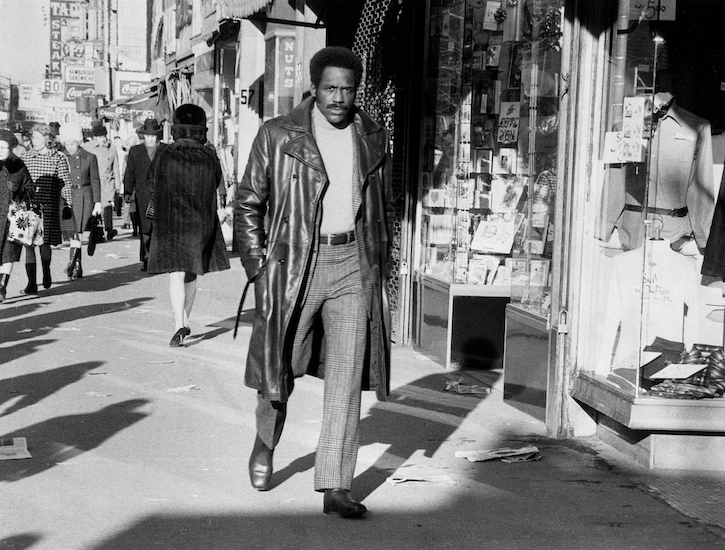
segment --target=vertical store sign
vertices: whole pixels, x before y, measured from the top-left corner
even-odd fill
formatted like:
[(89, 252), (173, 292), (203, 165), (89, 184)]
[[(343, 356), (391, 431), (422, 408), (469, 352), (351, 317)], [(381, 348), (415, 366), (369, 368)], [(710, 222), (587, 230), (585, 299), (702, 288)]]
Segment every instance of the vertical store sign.
[[(77, 56), (78, 47), (70, 48), (71, 41), (77, 41), (80, 37), (80, 20), (83, 3), (75, 0), (50, 0), (50, 52), (49, 75), (50, 79), (63, 79), (62, 61), (65, 56)], [(64, 51), (64, 43), (69, 43), (65, 47)]]
[(294, 107), (295, 75), (296, 64), (295, 45), (295, 37), (279, 37), (278, 52), (278, 90), (280, 114), (285, 114), (291, 111)]
[(264, 115), (266, 119), (289, 113), (294, 107), (297, 63), (295, 47), (295, 36), (278, 31), (266, 38), (266, 64), (264, 82), (265, 97), (264, 108)]

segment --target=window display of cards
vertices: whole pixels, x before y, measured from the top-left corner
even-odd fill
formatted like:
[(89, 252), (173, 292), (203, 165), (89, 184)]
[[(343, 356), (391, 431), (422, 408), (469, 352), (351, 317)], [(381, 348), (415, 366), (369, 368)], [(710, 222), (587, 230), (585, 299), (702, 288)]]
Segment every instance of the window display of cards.
[(494, 157), (493, 168), (493, 172), (496, 174), (517, 174), (517, 166), (518, 158), (516, 149), (510, 148), (500, 148)]
[(485, 116), (480, 116), (480, 115), (473, 118), (471, 125), (471, 146), (475, 149), (486, 149), (490, 150), (494, 148), (494, 137), (495, 117)]
[(432, 245), (450, 245), (453, 235), (452, 216), (443, 214), (435, 214), (428, 216), (428, 242)]
[(431, 208), (444, 208), (448, 206), (447, 191), (444, 189), (427, 189), (424, 193), (422, 202), (424, 207)]
[(483, 17), (482, 24), (484, 30), (489, 30), (494, 31), (498, 29), (498, 22), (496, 19), (496, 13), (501, 7), (501, 1), (495, 1), (489, 0), (485, 2), (485, 8), (483, 13)]
[(547, 259), (531, 259), (529, 262), (529, 281), (531, 286), (549, 286), (548, 284), (550, 269), (550, 265), (551, 261)]
[(471, 150), (471, 164), (472, 172), (478, 174), (487, 174), (491, 173), (493, 158), (493, 154), (492, 150), (476, 149)]
[(513, 243), (515, 232), (515, 221), (481, 221), (478, 225), (474, 234), (470, 247), (473, 250), (493, 253), (506, 254), (510, 254)]
[(474, 254), (469, 261), (468, 268), (468, 284), (489, 285), (493, 284), (499, 267), (501, 263), (501, 259), (497, 256), (491, 255)]
[(523, 178), (508, 176), (501, 176), (493, 174), (491, 181), (491, 191), (490, 195), (491, 203), (490, 207), (493, 212), (511, 212), (515, 210), (523, 193), (524, 187), (524, 182)]
[(525, 239), (525, 248), (527, 248), (530, 253), (539, 255), (543, 254), (547, 238), (547, 234), (549, 226), (549, 216), (545, 214), (533, 216), (530, 220)]
[(485, 64), (487, 69), (490, 68), (496, 68), (499, 66), (502, 44), (488, 44), (486, 51)]

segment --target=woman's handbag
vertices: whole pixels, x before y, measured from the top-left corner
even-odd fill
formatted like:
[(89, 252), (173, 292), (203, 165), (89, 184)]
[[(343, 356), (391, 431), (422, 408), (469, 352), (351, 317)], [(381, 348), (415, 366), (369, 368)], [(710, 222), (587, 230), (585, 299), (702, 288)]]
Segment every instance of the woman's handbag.
[(105, 241), (103, 222), (100, 215), (90, 217), (90, 231), (87, 248), (87, 253), (89, 256), (93, 256), (97, 244)]
[(7, 238), (8, 241), (27, 246), (39, 246), (44, 243), (43, 220), (43, 216), (42, 205), (26, 199), (19, 201), (10, 201), (7, 218), (9, 222)]
[(150, 200), (147, 206), (145, 214), (146, 218), (150, 220), (153, 220), (155, 211), (154, 210), (154, 204), (153, 200)]

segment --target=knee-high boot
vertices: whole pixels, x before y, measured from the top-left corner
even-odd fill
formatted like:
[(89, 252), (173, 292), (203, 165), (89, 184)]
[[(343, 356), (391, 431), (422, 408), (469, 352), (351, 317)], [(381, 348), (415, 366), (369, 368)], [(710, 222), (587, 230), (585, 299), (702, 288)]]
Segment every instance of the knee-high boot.
[(66, 273), (70, 281), (74, 278), (80, 278), (82, 275), (82, 270), (80, 273), (80, 277), (77, 273), (79, 272), (80, 256), (80, 248), (71, 247), (69, 251), (69, 262), (67, 266)]
[(45, 289), (49, 289), (52, 285), (52, 281), (50, 269), (50, 261), (42, 260), (42, 284)]
[(0, 304), (4, 301), (7, 295), (7, 285), (9, 280), (10, 274), (0, 274)]
[(36, 278), (37, 272), (37, 263), (26, 263), (25, 265), (28, 282), (26, 287), (22, 292), (25, 294), (36, 294), (38, 290)]
[(81, 248), (77, 248), (75, 265), (73, 273), (73, 278), (79, 279), (83, 277), (82, 265), (81, 261), (82, 257)]

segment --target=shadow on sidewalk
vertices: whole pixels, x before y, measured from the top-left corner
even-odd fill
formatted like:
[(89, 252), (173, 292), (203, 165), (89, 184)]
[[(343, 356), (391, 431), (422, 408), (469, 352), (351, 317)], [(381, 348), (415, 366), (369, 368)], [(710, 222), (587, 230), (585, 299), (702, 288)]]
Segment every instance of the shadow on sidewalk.
[(0, 438), (9, 439), (16, 437), (26, 437), (32, 458), (28, 459), (5, 461), (0, 470), (0, 482), (14, 482), (44, 472), (57, 464), (71, 459), (97, 447), (109, 438), (149, 415), (136, 410), (150, 402), (144, 399), (133, 399), (113, 404), (92, 413), (62, 416), (38, 423), (7, 434), (3, 434)]
[[(40, 275), (37, 280), (39, 288), (38, 294), (28, 295), (19, 294), (9, 295), (0, 310), (0, 319), (5, 317), (6, 307), (21, 304), (32, 303), (38, 299), (63, 295), (78, 292), (97, 292), (110, 290), (132, 284), (137, 281), (153, 275), (149, 275), (139, 271), (136, 265), (125, 265), (97, 272), (92, 272), (92, 265), (84, 266), (84, 276), (80, 279), (69, 281), (64, 278), (60, 280), (54, 280), (50, 289), (43, 289), (40, 283)], [(87, 257), (84, 249), (84, 261), (87, 261)], [(18, 276), (24, 277), (24, 274)]]
[(0, 364), (7, 363), (30, 354), (38, 348), (40, 343), (51, 344), (60, 339), (60, 335), (56, 332), (58, 338), (41, 341), (35, 339), (51, 334), (59, 325), (79, 320), (108, 314), (138, 307), (144, 303), (154, 298), (148, 297), (140, 297), (122, 301), (79, 306), (45, 313), (41, 309), (48, 302), (36, 302), (34, 314), (28, 312), (20, 319), (0, 323), (0, 343), (27, 340), (26, 345), (4, 346)]
[(0, 405), (18, 397), (21, 397), (4, 412), (0, 412), (0, 417), (7, 416), (24, 408), (36, 404), (63, 388), (78, 381), (90, 371), (101, 366), (104, 362), (96, 361), (89, 361), (41, 371), (9, 378), (3, 379), (0, 388)]
[[(387, 445), (385, 453), (369, 468), (354, 478), (353, 484), (355, 497), (362, 501), (373, 492), (416, 452), (422, 451), (426, 457), (432, 457), (442, 443), (448, 440), (468, 415), (477, 407), (487, 395), (462, 395), (444, 391), (447, 380), (464, 376), (461, 372), (452, 374), (433, 374), (397, 388), (391, 392), (387, 402), (378, 402), (360, 422), (360, 447), (377, 443)], [(274, 473), (272, 480), (273, 488), (284, 483), (295, 474), (303, 472), (314, 467), (316, 453), (311, 453), (293, 461), (284, 468)], [(500, 373), (491, 371), (489, 376), (491, 387)], [(471, 381), (467, 384), (478, 383), (477, 379)]]

